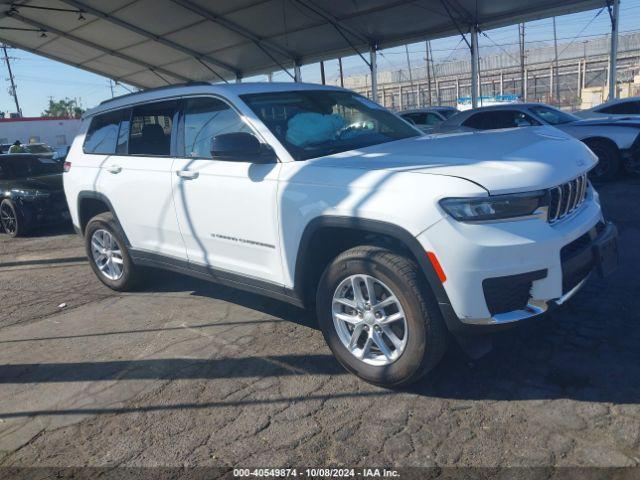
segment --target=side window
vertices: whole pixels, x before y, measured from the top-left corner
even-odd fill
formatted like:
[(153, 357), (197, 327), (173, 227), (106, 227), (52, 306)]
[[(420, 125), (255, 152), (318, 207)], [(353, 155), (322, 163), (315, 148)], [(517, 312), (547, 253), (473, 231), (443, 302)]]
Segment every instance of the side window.
[(411, 121), (416, 125), (424, 125), (426, 122), (425, 118), (425, 114), (421, 113), (409, 113), (402, 116), (406, 119), (412, 120)]
[(513, 111), (514, 117), (514, 127), (535, 126), (541, 125), (540, 123), (532, 117), (525, 113), (520, 111)]
[(85, 153), (94, 154), (113, 154), (116, 150), (116, 144), (120, 120), (122, 116), (122, 112), (118, 111), (97, 115), (92, 118), (90, 126), (85, 138), (83, 149)]
[(437, 125), (443, 121), (438, 115), (431, 112), (426, 113), (426, 119), (425, 124), (430, 126), (433, 125)]
[(130, 123), (123, 122), (124, 130), (128, 127), (129, 133), (128, 151), (129, 155), (170, 156), (171, 136), (173, 124), (173, 120), (177, 107), (177, 102), (173, 101), (148, 104), (133, 108)]
[(640, 114), (640, 102), (632, 102), (628, 102), (620, 103), (603, 108), (597, 111), (602, 113), (613, 114)]
[(480, 130), (487, 128), (484, 126), (486, 123), (487, 113), (478, 113), (471, 116), (461, 124), (464, 126), (471, 128), (478, 129), (482, 129)]
[(221, 134), (243, 132), (252, 133), (250, 129), (233, 109), (223, 101), (213, 98), (192, 98), (185, 101), (184, 116), (184, 139), (185, 153), (186, 157), (211, 158), (211, 142), (214, 137)]
[(463, 124), (465, 126), (482, 130), (501, 129), (528, 126), (540, 125), (540, 123), (524, 112), (513, 110), (507, 110), (503, 111), (498, 111), (484, 112), (476, 114), (467, 119)]

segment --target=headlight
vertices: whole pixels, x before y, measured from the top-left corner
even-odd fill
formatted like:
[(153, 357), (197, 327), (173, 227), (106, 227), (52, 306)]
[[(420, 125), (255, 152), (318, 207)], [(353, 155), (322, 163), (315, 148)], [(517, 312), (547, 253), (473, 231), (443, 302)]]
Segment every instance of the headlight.
[(498, 195), (479, 198), (447, 198), (440, 201), (440, 205), (444, 210), (458, 221), (475, 222), (506, 219), (536, 215), (546, 217), (548, 202), (548, 196), (546, 191), (537, 191), (518, 194)]
[(36, 190), (12, 189), (14, 190), (11, 190), (12, 194), (16, 195), (25, 200), (31, 200), (48, 198), (51, 194), (49, 192)]

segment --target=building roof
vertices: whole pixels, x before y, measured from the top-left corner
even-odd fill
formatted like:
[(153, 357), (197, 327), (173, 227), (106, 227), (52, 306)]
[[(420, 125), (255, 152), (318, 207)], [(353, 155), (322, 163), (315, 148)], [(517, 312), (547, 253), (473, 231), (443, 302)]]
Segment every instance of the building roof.
[(22, 122), (43, 121), (58, 121), (75, 120), (79, 120), (79, 118), (69, 117), (18, 117), (16, 118), (0, 118), (0, 123), (13, 123)]
[(411, 42), (454, 35), (476, 23), (483, 30), (525, 21), (581, 11), (604, 6), (605, 0), (372, 0), (364, 2), (325, 0), (168, 0), (48, 0), (44, 10), (42, 1), (27, 0), (19, 3), (3, 4), (0, 8), (0, 40), (16, 47), (136, 86), (146, 88), (190, 81), (207, 81), (230, 80), (286, 68), (290, 71), (295, 63), (302, 64), (354, 54), (355, 49), (364, 55), (371, 46), (386, 48)]

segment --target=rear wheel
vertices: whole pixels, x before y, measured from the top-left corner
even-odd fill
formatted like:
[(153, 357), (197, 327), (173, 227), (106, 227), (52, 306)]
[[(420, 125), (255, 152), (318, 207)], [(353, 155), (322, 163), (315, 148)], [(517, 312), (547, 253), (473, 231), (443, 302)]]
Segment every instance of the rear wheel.
[(447, 335), (443, 320), (433, 297), (416, 264), (410, 258), (379, 247), (363, 246), (353, 248), (339, 255), (327, 268), (321, 278), (317, 294), (317, 307), (318, 318), (324, 337), (335, 356), (345, 368), (371, 383), (389, 387), (401, 386), (417, 380), (438, 364), (446, 349)]
[(618, 148), (614, 145), (606, 141), (597, 139), (584, 142), (598, 158), (598, 163), (590, 172), (590, 178), (595, 181), (609, 181), (614, 179), (619, 173), (621, 165), (620, 154)]
[(140, 267), (134, 265), (128, 252), (125, 240), (125, 235), (111, 213), (103, 213), (91, 219), (86, 227), (85, 236), (85, 248), (92, 268), (99, 279), (111, 289), (119, 291), (127, 291), (135, 289), (141, 283), (143, 274)]
[(12, 237), (16, 237), (25, 233), (26, 229), (24, 219), (19, 210), (11, 200), (5, 199), (0, 204), (0, 223), (5, 233)]

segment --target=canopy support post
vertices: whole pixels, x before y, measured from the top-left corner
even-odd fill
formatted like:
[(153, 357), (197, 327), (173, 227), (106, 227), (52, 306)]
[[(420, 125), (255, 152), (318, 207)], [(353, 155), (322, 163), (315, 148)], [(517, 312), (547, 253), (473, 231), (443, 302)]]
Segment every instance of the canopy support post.
[(618, 39), (619, 0), (607, 0), (607, 7), (610, 15), (611, 23), (611, 30), (610, 53), (609, 57), (608, 80), (609, 91), (608, 94), (608, 100), (612, 100), (616, 98), (617, 94), (616, 82), (617, 80), (617, 61)]
[(478, 83), (479, 71), (478, 36), (478, 25), (472, 25), (470, 35), (471, 33), (471, 92), (472, 108), (478, 108), (479, 87)]
[(377, 94), (378, 81), (377, 76), (378, 71), (377, 66), (377, 61), (376, 46), (372, 45), (370, 48), (370, 63), (369, 61), (371, 76), (371, 83), (372, 101), (377, 102), (378, 95)]
[(300, 64), (296, 62), (294, 66), (294, 81), (298, 83), (302, 81), (301, 74)]

